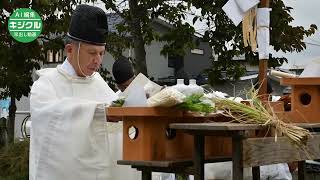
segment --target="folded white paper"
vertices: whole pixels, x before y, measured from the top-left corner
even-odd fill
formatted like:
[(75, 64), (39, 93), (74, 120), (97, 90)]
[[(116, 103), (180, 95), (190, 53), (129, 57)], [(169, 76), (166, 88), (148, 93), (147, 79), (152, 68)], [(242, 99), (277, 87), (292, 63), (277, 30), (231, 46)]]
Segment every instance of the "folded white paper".
[(236, 0), (237, 5), (238, 5), (242, 12), (246, 12), (253, 7), (257, 5), (260, 1), (258, 0)]
[(250, 9), (255, 6), (259, 3), (259, 0), (229, 0), (222, 8), (226, 14), (232, 21), (237, 27), (242, 20), (246, 12)]
[(146, 94), (142, 85), (138, 84), (135, 84), (129, 89), (128, 94), (128, 95), (124, 102), (123, 107), (146, 107), (147, 105), (147, 101)]
[(118, 95), (121, 97), (126, 97), (128, 96), (128, 92), (132, 90), (130, 89), (135, 86), (139, 85), (143, 87), (147, 84), (149, 80), (146, 76), (141, 73), (139, 73), (135, 78), (123, 92)]
[(245, 12), (242, 11), (238, 5), (235, 0), (229, 0), (222, 8), (226, 14), (232, 21), (237, 27), (242, 20), (244, 16)]
[(162, 89), (162, 86), (159, 85), (155, 83), (150, 80), (144, 75), (141, 73), (139, 73), (135, 78), (124, 91), (119, 94), (119, 97), (124, 97), (124, 98), (128, 96), (128, 92), (132, 90), (130, 89), (134, 86), (139, 85), (143, 87), (144, 87), (145, 92), (150, 96), (151, 96), (158, 92)]

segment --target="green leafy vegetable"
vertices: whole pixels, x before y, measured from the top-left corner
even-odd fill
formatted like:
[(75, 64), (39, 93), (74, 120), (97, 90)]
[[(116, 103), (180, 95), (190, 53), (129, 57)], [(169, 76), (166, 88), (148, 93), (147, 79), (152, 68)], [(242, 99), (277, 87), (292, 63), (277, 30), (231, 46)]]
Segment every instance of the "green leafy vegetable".
[(114, 101), (113, 101), (111, 105), (111, 107), (122, 107), (125, 101), (124, 99), (118, 99)]
[(213, 111), (214, 109), (215, 108), (211, 106), (211, 104), (206, 103), (200, 100), (204, 96), (201, 94), (193, 94), (185, 98), (183, 103), (177, 105), (176, 107), (184, 110), (196, 112), (209, 113)]

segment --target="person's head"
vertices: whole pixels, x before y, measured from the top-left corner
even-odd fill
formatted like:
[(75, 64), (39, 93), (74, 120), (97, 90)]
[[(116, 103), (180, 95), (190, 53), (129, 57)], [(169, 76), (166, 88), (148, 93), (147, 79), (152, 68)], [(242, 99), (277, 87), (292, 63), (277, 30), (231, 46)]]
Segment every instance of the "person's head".
[(123, 91), (127, 88), (134, 78), (134, 73), (132, 65), (128, 58), (124, 57), (125, 56), (120, 56), (114, 63), (112, 68), (112, 72), (117, 85), (120, 90)]
[(107, 18), (106, 13), (101, 9), (97, 7), (86, 5), (78, 5), (73, 14), (72, 15), (68, 33), (65, 42), (65, 48), (68, 59), (70, 63), (73, 67), (79, 76), (90, 76), (99, 69), (102, 63), (103, 56), (105, 52), (105, 35), (108, 31)]

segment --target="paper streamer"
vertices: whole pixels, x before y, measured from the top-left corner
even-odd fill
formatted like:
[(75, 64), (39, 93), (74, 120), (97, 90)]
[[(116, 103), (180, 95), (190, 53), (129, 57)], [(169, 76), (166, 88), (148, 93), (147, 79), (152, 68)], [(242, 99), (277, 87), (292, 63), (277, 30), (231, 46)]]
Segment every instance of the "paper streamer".
[(257, 13), (257, 25), (260, 26), (264, 26), (269, 27), (270, 25), (270, 14), (271, 8), (258, 8)]
[(269, 28), (270, 24), (270, 13), (271, 9), (269, 8), (258, 8), (257, 15), (257, 39), (258, 47), (259, 59), (269, 59), (270, 47), (270, 32)]

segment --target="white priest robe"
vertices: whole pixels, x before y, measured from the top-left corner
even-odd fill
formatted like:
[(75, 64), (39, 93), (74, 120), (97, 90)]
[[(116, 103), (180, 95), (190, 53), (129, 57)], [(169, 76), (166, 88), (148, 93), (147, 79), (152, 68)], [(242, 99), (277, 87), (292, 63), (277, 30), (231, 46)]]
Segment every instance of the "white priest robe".
[(106, 125), (106, 121), (105, 106), (117, 98), (115, 94), (97, 72), (89, 78), (83, 78), (71, 76), (59, 66), (56, 68), (45, 69), (38, 71), (39, 78), (33, 85), (31, 91), (30, 105), (32, 125), (31, 130), (29, 177), (30, 180), (112, 180), (137, 179), (131, 171), (139, 172), (129, 167), (121, 167), (116, 165), (116, 159), (112, 156), (119, 156), (110, 154), (110, 146)]

